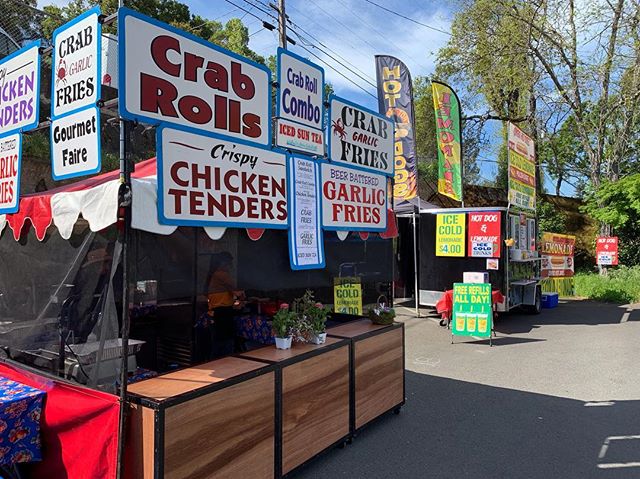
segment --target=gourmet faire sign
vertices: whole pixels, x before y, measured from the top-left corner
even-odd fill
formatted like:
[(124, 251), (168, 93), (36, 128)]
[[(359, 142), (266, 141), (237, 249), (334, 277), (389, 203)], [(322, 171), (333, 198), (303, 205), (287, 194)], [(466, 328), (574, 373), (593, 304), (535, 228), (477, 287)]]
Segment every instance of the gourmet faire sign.
[(158, 210), (160, 223), (170, 225), (287, 228), (287, 163), (285, 154), (252, 146), (240, 141), (231, 141), (212, 135), (202, 135), (160, 126), (158, 130)]
[(97, 173), (101, 168), (100, 127), (100, 112), (96, 106), (86, 108), (52, 121), (50, 131), (52, 166), (52, 175), (55, 180), (59, 180)]
[[(320, 67), (297, 55), (280, 48), (278, 48), (278, 63), (277, 117), (280, 119), (276, 145), (313, 154), (324, 154), (324, 105), (323, 101), (324, 87), (324, 70)], [(288, 124), (289, 128), (285, 130), (280, 129), (283, 124)], [(282, 119), (288, 120), (282, 124)], [(291, 126), (290, 122), (296, 123)], [(321, 141), (312, 141), (317, 139)]]
[(357, 231), (385, 231), (387, 222), (387, 182), (384, 176), (355, 169), (338, 166), (328, 163), (322, 163), (321, 167), (322, 189), (322, 224), (325, 229), (332, 230)]
[(0, 61), (0, 136), (20, 130), (26, 130), (34, 128), (39, 122), (40, 63), (39, 49), (40, 45), (39, 41), (26, 46)]
[(315, 161), (294, 156), (290, 158), (289, 167), (289, 244), (291, 268), (295, 270), (321, 268), (325, 266), (323, 240), (319, 215), (319, 191), (320, 177), (318, 165)]
[(0, 137), (0, 214), (6, 214), (18, 212), (19, 204), (20, 174), (21, 168), (21, 134), (17, 133), (8, 136)]
[(332, 96), (330, 100), (330, 123), (329, 157), (331, 161), (392, 176), (394, 172), (394, 125), (392, 121), (383, 116), (340, 98)]
[(53, 37), (51, 103), (52, 118), (57, 118), (61, 116), (95, 104), (100, 98), (101, 48), (101, 26), (99, 22), (100, 8), (96, 7), (88, 11), (54, 31)]
[(189, 34), (128, 9), (122, 7), (119, 11), (119, 42), (120, 54), (119, 83), (120, 113), (122, 117), (153, 123), (167, 123), (198, 130), (217, 133), (235, 139), (241, 139), (270, 147), (270, 101), (270, 72), (268, 68)]

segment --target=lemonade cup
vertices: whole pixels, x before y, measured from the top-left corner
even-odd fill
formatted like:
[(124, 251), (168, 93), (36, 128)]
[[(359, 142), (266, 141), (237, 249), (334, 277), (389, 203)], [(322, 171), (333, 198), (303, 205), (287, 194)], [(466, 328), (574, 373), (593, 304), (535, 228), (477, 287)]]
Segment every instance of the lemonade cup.
[(470, 332), (474, 332), (476, 329), (477, 314), (473, 316), (468, 316), (467, 319), (467, 330)]
[(478, 329), (480, 333), (486, 333), (487, 331), (487, 325), (488, 321), (487, 317), (483, 317), (478, 319)]
[(464, 331), (465, 327), (465, 320), (466, 316), (462, 314), (458, 314), (456, 317), (456, 323), (455, 323), (457, 332), (458, 331)]

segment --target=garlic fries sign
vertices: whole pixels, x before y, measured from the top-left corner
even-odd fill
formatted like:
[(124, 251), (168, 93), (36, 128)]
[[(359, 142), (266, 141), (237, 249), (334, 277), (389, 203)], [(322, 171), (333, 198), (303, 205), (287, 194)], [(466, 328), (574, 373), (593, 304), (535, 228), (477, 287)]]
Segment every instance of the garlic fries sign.
[(287, 160), (284, 154), (250, 145), (244, 142), (227, 140), (216, 135), (195, 134), (187, 131), (163, 127), (157, 129), (158, 161), (158, 216), (161, 224), (184, 226), (219, 226), (273, 228), (287, 228)]
[(394, 123), (386, 117), (343, 99), (333, 96), (330, 99), (329, 152), (328, 157), (332, 162), (347, 166), (369, 170), (389, 176), (394, 176)]
[(119, 73), (119, 108), (122, 117), (154, 124), (162, 123), (177, 125), (187, 129), (221, 134), (232, 139), (239, 139), (265, 146), (271, 146), (271, 95), (270, 70), (266, 67), (187, 33), (126, 8), (120, 8), (118, 21), (120, 58)]

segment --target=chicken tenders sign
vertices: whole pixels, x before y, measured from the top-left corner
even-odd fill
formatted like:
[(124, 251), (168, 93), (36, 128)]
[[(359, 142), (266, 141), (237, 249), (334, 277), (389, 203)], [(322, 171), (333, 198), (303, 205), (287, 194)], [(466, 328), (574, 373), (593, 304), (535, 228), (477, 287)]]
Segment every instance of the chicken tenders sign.
[(322, 223), (324, 228), (328, 230), (359, 231), (382, 231), (386, 229), (387, 215), (387, 180), (385, 176), (366, 172), (351, 168), (347, 168), (323, 162), (321, 166), (322, 188)]
[(287, 163), (285, 154), (252, 146), (239, 141), (229, 141), (214, 135), (195, 134), (175, 129), (161, 127), (157, 129), (158, 159), (158, 216), (161, 224), (192, 226), (223, 226), (242, 227), (287, 228)]
[(128, 9), (122, 7), (119, 11), (119, 56), (122, 62), (119, 73), (120, 115), (126, 118), (149, 123), (170, 123), (189, 129), (217, 133), (235, 139), (241, 139), (269, 147), (271, 140), (271, 127), (270, 114), (271, 104), (270, 69), (184, 32)]

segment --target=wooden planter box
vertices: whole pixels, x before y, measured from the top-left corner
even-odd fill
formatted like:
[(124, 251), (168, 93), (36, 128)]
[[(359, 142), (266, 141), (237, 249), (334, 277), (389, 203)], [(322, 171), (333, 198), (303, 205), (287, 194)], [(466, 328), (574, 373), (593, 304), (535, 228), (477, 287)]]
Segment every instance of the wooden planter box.
[(242, 477), (273, 478), (275, 469), (275, 443), (276, 422), (274, 366), (235, 357), (228, 357), (160, 376), (131, 385), (128, 389), (131, 404), (128, 426), (126, 449), (126, 478), (131, 479), (238, 478)]
[(350, 358), (349, 341), (337, 338), (328, 338), (324, 345), (296, 344), (290, 350), (279, 350), (271, 346), (244, 353), (242, 357), (271, 364), (276, 367), (276, 402), (278, 409), (276, 452), (276, 478), (288, 473), (330, 447), (346, 442), (350, 438), (349, 421), (349, 410)]
[(390, 411), (398, 412), (405, 402), (405, 379), (404, 375), (405, 361), (404, 323), (395, 323), (388, 325), (373, 325), (369, 319), (362, 319), (331, 328), (327, 331), (329, 337), (347, 339), (351, 342), (350, 353), (350, 429), (351, 435), (374, 419)]

